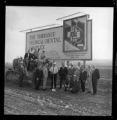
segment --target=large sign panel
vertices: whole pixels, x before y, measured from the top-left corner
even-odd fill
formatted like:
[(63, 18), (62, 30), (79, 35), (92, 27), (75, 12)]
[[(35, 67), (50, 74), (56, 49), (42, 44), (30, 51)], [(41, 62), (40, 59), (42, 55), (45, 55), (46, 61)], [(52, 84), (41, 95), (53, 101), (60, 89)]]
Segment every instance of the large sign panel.
[(63, 33), (64, 41), (63, 48), (64, 52), (76, 52), (81, 51), (79, 52), (86, 51), (87, 49), (87, 42), (86, 38), (87, 30), (87, 15), (79, 17), (66, 20), (64, 20), (63, 27), (64, 35)]
[[(35, 31), (29, 32), (26, 33), (26, 50), (27, 52), (30, 48), (34, 48), (36, 49), (40, 48), (41, 50), (45, 50), (45, 53), (47, 57), (51, 59), (64, 60), (91, 60), (92, 58), (92, 22), (91, 20), (87, 20), (86, 23), (86, 25), (82, 25), (84, 24), (80, 23), (80, 26), (81, 24), (80, 28), (77, 28), (77, 36), (75, 32), (74, 34), (70, 33), (73, 36), (69, 39), (79, 39), (75, 41), (81, 41), (80, 39), (84, 40), (84, 42), (78, 42), (79, 45), (77, 46), (74, 45), (73, 42), (69, 42), (67, 43), (71, 44), (77, 48), (78, 49), (76, 49), (72, 51), (71, 47), (70, 49), (66, 49), (65, 47), (64, 32), (64, 27), (62, 26), (50, 28), (42, 30)], [(81, 28), (86, 32), (80, 33), (82, 32), (78, 33), (81, 29)], [(86, 27), (83, 27), (84, 26)]]

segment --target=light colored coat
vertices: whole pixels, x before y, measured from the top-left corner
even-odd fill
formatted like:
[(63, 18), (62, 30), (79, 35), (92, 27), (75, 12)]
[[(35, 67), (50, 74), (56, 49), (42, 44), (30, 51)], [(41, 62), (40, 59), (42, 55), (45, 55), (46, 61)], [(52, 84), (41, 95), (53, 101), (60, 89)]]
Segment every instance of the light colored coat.
[(74, 77), (76, 77), (76, 80), (79, 81), (80, 71), (77, 67), (74, 72)]
[(50, 69), (50, 73), (51, 72), (54, 74), (58, 73), (58, 70), (57, 66), (54, 66), (53, 68), (53, 65)]
[(92, 91), (92, 70), (88, 70), (87, 73), (87, 83), (88, 89), (91, 93)]
[(44, 66), (43, 69), (43, 89), (47, 88), (46, 87), (47, 80), (48, 76), (48, 70), (46, 66)]

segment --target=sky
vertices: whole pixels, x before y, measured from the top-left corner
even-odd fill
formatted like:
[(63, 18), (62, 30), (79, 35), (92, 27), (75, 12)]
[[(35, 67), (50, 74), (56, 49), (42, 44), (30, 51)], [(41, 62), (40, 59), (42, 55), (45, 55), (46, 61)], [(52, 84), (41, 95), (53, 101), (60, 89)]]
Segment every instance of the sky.
[[(79, 12), (82, 14), (86, 14), (85, 13), (90, 15), (90, 18), (88, 19), (92, 19), (92, 46), (93, 60), (112, 60), (113, 54), (113, 7), (40, 7), (18, 6), (6, 6), (6, 10), (5, 27), (5, 62), (12, 62), (14, 58), (15, 58), (19, 56), (24, 56), (25, 52), (26, 35), (25, 32), (19, 32), (22, 30), (42, 26), (53, 24), (62, 24), (62, 21), (55, 19), (59, 18), (72, 14)], [(77, 16), (81, 14), (79, 14), (75, 15)]]

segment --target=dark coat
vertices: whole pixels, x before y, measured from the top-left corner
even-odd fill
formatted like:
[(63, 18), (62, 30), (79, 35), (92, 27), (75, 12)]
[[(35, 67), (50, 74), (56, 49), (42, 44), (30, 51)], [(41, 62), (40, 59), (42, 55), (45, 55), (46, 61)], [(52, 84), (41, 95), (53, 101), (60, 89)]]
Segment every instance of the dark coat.
[(37, 56), (36, 58), (35, 54), (30, 53), (30, 58), (33, 60), (37, 59)]
[(14, 69), (18, 67), (18, 59), (14, 59), (13, 62), (13, 67)]
[(28, 58), (28, 60), (34, 59), (33, 60), (38, 58), (33, 54), (31, 53), (25, 53), (24, 59)]
[[(42, 83), (43, 75), (43, 71), (41, 69), (37, 69), (34, 73), (34, 76), (33, 76), (35, 88), (36, 89), (40, 88), (40, 87)], [(37, 79), (38, 77), (38, 81)]]
[(87, 77), (87, 72), (86, 71), (82, 71), (81, 70), (79, 79), (82, 81), (86, 81)]
[(59, 73), (60, 77), (66, 77), (68, 73), (68, 69), (66, 67), (62, 68), (64, 67), (60, 67)]
[(98, 69), (95, 69), (92, 74), (92, 80), (96, 80), (100, 78), (100, 74)]
[(43, 71), (39, 69), (37, 69), (35, 73), (35, 76), (39, 77), (41, 80), (43, 77)]
[(68, 68), (68, 74), (73, 76), (75, 71), (75, 68)]
[(72, 88), (71, 92), (74, 93), (75, 93), (79, 92), (80, 88), (80, 85), (78, 81), (73, 81)]
[(24, 58), (24, 59), (28, 58), (28, 60), (31, 60), (31, 54), (29, 53), (25, 53)]

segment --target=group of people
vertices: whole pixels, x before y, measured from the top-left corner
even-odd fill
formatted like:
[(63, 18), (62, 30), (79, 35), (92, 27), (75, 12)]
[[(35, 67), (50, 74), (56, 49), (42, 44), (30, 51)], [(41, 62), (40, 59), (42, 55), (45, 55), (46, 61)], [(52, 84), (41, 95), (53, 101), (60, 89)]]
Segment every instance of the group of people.
[(35, 76), (38, 76), (38, 83), (35, 79), (36, 89), (39, 89), (42, 81), (43, 81), (43, 90), (46, 90), (47, 86), (47, 84), (46, 86), (48, 80), (51, 79), (51, 87), (52, 91), (56, 91), (56, 88), (59, 81), (59, 86), (60, 90), (64, 85), (64, 91), (68, 91), (68, 90), (72, 92), (73, 93), (78, 93), (81, 89), (83, 93), (84, 92), (87, 90), (85, 90), (86, 86), (86, 83), (87, 81), (88, 93), (93, 93), (95, 95), (97, 92), (97, 84), (99, 77), (100, 79), (100, 74), (98, 69), (93, 66), (88, 65), (87, 67), (83, 65), (79, 65), (81, 64), (79, 62), (77, 66), (73, 66), (73, 64), (68, 64), (66, 67), (64, 63), (62, 63), (60, 68), (58, 68), (55, 62), (50, 66), (49, 67), (48, 63), (44, 62), (46, 58), (45, 53), (45, 51), (42, 51), (40, 55), (40, 49), (36, 50), (32, 48), (25, 54), (25, 56), (24, 57), (26, 69), (29, 70), (30, 66), (30, 62), (28, 61), (34, 61), (32, 60), (38, 59), (41, 63), (42, 64), (38, 64), (37, 70), (35, 74)]
[[(79, 63), (78, 66), (74, 66), (71, 64), (67, 66), (66, 67), (63, 63), (62, 65), (58, 71), (59, 78), (60, 82), (60, 90), (64, 84), (64, 89), (65, 91), (69, 90), (73, 93), (78, 93), (76, 92), (80, 91), (81, 88), (82, 92), (85, 92), (86, 81), (87, 82), (88, 92), (89, 93), (93, 93), (95, 95), (97, 92), (97, 83), (100, 77), (100, 74), (98, 69), (96, 68), (94, 67), (96, 66), (90, 66), (90, 65), (86, 67), (83, 64), (81, 67)], [(55, 87), (53, 88), (56, 88), (56, 79), (55, 73), (58, 74), (57, 73), (56, 69), (55, 68), (56, 73), (55, 71), (54, 75), (55, 77), (54, 76)]]
[[(71, 91), (72, 93), (76, 93), (80, 91), (81, 89), (83, 93), (84, 92), (86, 91), (85, 87), (86, 89), (86, 81), (87, 83), (88, 91), (86, 92), (91, 93), (93, 93), (95, 95), (97, 92), (97, 84), (99, 77), (100, 79), (100, 74), (98, 69), (94, 66), (90, 66), (90, 65), (86, 67), (83, 65), (79, 66), (78, 64), (78, 66), (74, 66), (71, 64), (67, 66), (63, 65), (65, 64), (63, 62), (62, 65), (59, 69), (57, 66), (55, 62), (54, 62), (51, 67), (47, 67), (49, 66), (46, 64), (42, 67), (43, 66), (39, 67), (40, 73), (39, 72), (37, 73), (38, 75), (41, 74), (41, 76), (39, 76), (40, 82), (41, 83), (42, 80), (43, 82), (43, 89), (46, 90), (47, 88), (47, 86), (46, 86), (48, 78), (50, 78), (51, 82), (51, 87), (49, 88), (53, 90), (51, 91), (56, 91), (56, 89), (59, 82), (59, 89), (65, 88), (64, 89), (64, 91)], [(40, 87), (40, 84), (39, 85), (38, 87)], [(60, 81), (57, 81), (58, 80)]]
[(36, 60), (40, 60), (40, 62), (44, 62), (45, 58), (46, 58), (45, 55), (45, 51), (44, 50), (40, 52), (40, 51), (39, 47), (37, 50), (33, 48), (29, 49), (25, 54), (24, 57), (24, 61), (26, 68), (25, 66), (27, 72), (28, 71), (32, 70), (32, 69), (30, 64)]

